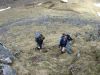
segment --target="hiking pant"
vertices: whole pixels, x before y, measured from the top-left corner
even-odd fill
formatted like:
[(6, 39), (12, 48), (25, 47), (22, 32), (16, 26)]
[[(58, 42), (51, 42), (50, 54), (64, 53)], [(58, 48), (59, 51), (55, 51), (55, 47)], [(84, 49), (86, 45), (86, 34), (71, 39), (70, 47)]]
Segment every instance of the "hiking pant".
[(62, 54), (63, 53), (64, 53), (66, 48), (65, 47), (61, 47), (60, 49)]
[(36, 38), (35, 40), (37, 44), (37, 46), (40, 50), (41, 48), (42, 50), (43, 40), (38, 39), (40, 38)]
[(66, 46), (66, 50), (68, 54), (72, 54), (73, 50), (72, 52), (72, 48), (71, 44), (72, 46), (71, 42), (68, 42)]

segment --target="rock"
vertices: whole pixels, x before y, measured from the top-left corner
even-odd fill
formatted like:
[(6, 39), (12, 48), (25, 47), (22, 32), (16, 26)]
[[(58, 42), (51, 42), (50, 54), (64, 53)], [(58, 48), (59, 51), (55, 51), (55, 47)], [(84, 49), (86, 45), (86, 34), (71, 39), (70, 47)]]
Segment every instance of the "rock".
[(6, 65), (2, 64), (1, 67), (1, 74), (0, 75), (16, 75), (16, 71), (13, 69), (11, 69), (13, 68), (8, 65)]
[(7, 64), (12, 63), (12, 62), (14, 58), (14, 54), (13, 56), (12, 52), (9, 51), (4, 45), (0, 43), (0, 62), (3, 63)]
[(6, 7), (8, 8), (0, 9), (0, 11), (4, 11), (10, 9), (12, 7)]
[(67, 0), (61, 0), (61, 2), (67, 3), (69, 1)]
[(12, 60), (8, 57), (6, 58), (4, 58), (0, 59), (0, 63), (1, 62), (5, 64), (12, 64)]

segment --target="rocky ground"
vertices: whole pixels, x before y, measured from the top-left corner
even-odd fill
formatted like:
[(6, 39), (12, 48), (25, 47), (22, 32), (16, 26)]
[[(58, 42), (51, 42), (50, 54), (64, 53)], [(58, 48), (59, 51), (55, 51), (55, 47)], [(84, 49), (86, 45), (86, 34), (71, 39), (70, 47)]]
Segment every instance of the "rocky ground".
[[(16, 53), (14, 61), (12, 65), (11, 66), (16, 70), (17, 74), (18, 75), (66, 75), (99, 75), (100, 71), (100, 35), (99, 31), (100, 27), (100, 21), (99, 23), (100, 18), (96, 15), (94, 8), (87, 7), (89, 8), (87, 8), (78, 4), (69, 4), (52, 1), (47, 2), (43, 1), (42, 2), (43, 4), (38, 4), (42, 1), (40, 0), (33, 5), (32, 2), (25, 4), (24, 5), (20, 7), (16, 7), (16, 9), (11, 3), (12, 8), (8, 10), (1, 12), (0, 13), (0, 42), (4, 43), (8, 49), (10, 49), (11, 52)], [(65, 32), (71, 35), (74, 40), (73, 43), (72, 48), (74, 52), (71, 56), (67, 52), (61, 55), (58, 46), (59, 39), (62, 33), (64, 33)], [(40, 52), (40, 51), (35, 50), (36, 45), (34, 41), (34, 34), (36, 31), (40, 31), (44, 34), (46, 38), (44, 42), (45, 44), (44, 43), (45, 48)], [(81, 54), (78, 58), (77, 54), (79, 53)], [(23, 0), (26, 1), (28, 0)]]

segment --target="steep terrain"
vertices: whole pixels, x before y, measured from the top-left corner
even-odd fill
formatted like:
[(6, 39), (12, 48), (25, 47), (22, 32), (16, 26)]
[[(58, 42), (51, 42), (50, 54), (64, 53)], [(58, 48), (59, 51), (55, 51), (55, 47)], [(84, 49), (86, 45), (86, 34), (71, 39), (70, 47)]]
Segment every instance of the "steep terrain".
[[(16, 57), (14, 62), (11, 66), (17, 71), (17, 75), (99, 75), (100, 73), (100, 24), (100, 19), (96, 14), (96, 10), (95, 12), (94, 7), (91, 7), (87, 5), (81, 5), (81, 3), (66, 3), (62, 3), (59, 1), (51, 1), (39, 0), (34, 1), (34, 3), (30, 2), (32, 0), (14, 0), (16, 1), (12, 1), (7, 5), (11, 5), (12, 7), (11, 9), (1, 12), (0, 13), (0, 42), (4, 43), (6, 46), (14, 52), (19, 51), (19, 53)], [(64, 32), (70, 34), (71, 36), (74, 40), (72, 46), (72, 48), (74, 52), (71, 56), (67, 52), (63, 54), (60, 54), (60, 51), (58, 47), (59, 39)], [(37, 30), (41, 32), (45, 35), (46, 39), (45, 38), (44, 44), (45, 48), (41, 51), (35, 50), (36, 45), (34, 39), (34, 34)], [(22, 6), (17, 6), (20, 5), (19, 1), (23, 2)], [(77, 53), (81, 53), (79, 57), (78, 58)], [(16, 8), (13, 6), (16, 5)], [(16, 3), (13, 2), (17, 1), (16, 2)], [(43, 2), (42, 3), (42, 4), (39, 3)]]

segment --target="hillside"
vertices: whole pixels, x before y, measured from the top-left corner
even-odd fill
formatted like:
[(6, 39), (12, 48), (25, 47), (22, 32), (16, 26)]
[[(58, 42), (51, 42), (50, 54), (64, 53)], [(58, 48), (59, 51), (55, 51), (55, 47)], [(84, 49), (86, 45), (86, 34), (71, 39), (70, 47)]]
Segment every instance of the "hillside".
[[(19, 52), (11, 66), (16, 70), (17, 74), (18, 75), (99, 75), (100, 73), (100, 18), (96, 13), (96, 9), (92, 4), (90, 0), (86, 2), (88, 5), (84, 4), (86, 3), (80, 3), (77, 1), (78, 3), (63, 3), (58, 0), (51, 0), (47, 1), (43, 0), (34, 0), (8, 0), (7, 2), (7, 6), (11, 6), (11, 9), (0, 12), (0, 42), (1, 42), (6, 45), (6, 47), (12, 51), (13, 52), (19, 51)], [(74, 53), (70, 55), (67, 52), (63, 54), (61, 54), (59, 48), (58, 49), (59, 39), (64, 32), (70, 34), (71, 36), (74, 40), (72, 46), (73, 51)], [(39, 51), (35, 49), (36, 45), (34, 38), (35, 38), (34, 34), (36, 31), (40, 31), (44, 34), (46, 38), (44, 42), (44, 46), (45, 48), (41, 51)], [(2, 6), (4, 6), (0, 8), (4, 8), (6, 6), (0, 4)], [(79, 53), (81, 54), (78, 58), (77, 54)], [(0, 3), (4, 1), (1, 1)]]

